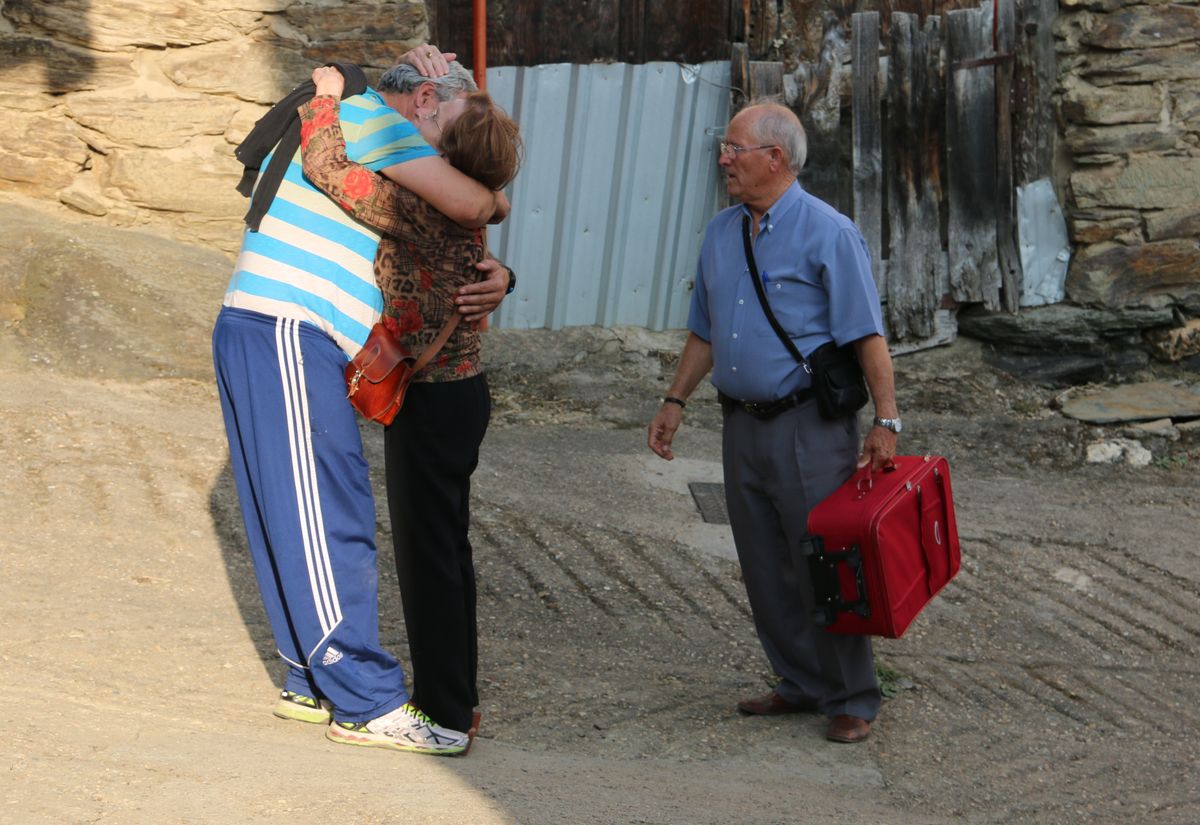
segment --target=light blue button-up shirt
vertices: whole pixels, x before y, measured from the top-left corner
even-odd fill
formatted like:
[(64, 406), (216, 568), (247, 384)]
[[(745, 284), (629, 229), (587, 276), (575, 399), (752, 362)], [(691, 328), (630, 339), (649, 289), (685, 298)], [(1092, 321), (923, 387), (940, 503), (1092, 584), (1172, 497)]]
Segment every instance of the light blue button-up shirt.
[[(871, 334), (884, 334), (879, 299), (871, 272), (869, 254), (863, 237), (851, 220), (793, 183), (762, 217), (753, 251), (772, 311), (804, 356), (831, 340), (840, 346)], [(740, 205), (723, 210), (710, 222), (702, 245), (688, 322), (689, 330), (712, 345), (713, 362), (712, 383), (728, 396), (747, 401), (774, 401), (809, 386), (811, 379), (775, 334), (757, 299), (745, 255), (742, 224), (750, 210)]]

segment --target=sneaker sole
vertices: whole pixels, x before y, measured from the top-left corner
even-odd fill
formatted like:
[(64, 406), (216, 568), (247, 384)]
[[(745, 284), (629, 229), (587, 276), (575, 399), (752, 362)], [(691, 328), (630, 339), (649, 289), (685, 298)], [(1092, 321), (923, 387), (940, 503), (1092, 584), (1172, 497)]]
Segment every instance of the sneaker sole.
[(275, 717), (283, 719), (313, 724), (330, 724), (332, 717), (330, 711), (324, 708), (310, 708), (300, 704), (281, 699), (276, 704), (272, 712)]
[(389, 737), (375, 734), (348, 731), (331, 724), (326, 730), (326, 738), (336, 743), (362, 747), (371, 747), (434, 755), (454, 756), (463, 753), (467, 750), (468, 745), (429, 746), (403, 743)]

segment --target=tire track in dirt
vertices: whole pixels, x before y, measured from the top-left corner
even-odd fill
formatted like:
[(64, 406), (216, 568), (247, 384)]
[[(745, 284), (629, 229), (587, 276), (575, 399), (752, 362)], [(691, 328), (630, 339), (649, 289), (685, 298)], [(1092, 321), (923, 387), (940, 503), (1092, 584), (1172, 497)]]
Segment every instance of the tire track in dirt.
[[(1041, 541), (994, 535), (965, 547), (964, 572), (948, 588), (923, 654), (897, 647), (899, 666), (909, 669), (926, 699), (918, 713), (944, 715), (946, 720), (986, 718), (1006, 733), (981, 748), (958, 748), (947, 779), (977, 784), (989, 823), (1082, 823), (1084, 811), (1104, 822), (1152, 820), (1103, 818), (1136, 810), (1129, 797), (1147, 775), (1195, 775), (1195, 764), (1188, 765), (1189, 733), (1200, 727), (1200, 669), (1194, 661), (1200, 635), (1194, 604), (1200, 603), (1195, 585), (1114, 545)], [(1164, 821), (1173, 821), (1171, 811), (1186, 811), (1194, 795), (1185, 783), (1154, 789)], [(938, 654), (936, 640), (970, 640), (968, 656)], [(920, 788), (916, 796), (944, 809)], [(1001, 788), (1022, 787), (1020, 795), (1002, 793)], [(1130, 762), (1131, 747), (1141, 755)], [(1097, 797), (1097, 788), (1111, 793)]]

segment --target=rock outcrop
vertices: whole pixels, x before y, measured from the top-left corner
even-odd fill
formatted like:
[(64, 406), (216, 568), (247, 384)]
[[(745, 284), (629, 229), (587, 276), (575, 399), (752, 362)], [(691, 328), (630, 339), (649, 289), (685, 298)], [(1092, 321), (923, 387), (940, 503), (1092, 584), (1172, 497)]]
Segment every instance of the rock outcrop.
[(1068, 210), (1072, 239), (1077, 245), (1066, 284), (1068, 301), (1102, 309), (1171, 305), (1191, 315), (1200, 314), (1200, 77), (1200, 8), (1193, 4), (1144, 3), (1119, 0), (1062, 0), (1057, 28), (1060, 57), (1060, 111), (1065, 146), (1072, 158)]
[(233, 190), (241, 172), (232, 151), (267, 107), (308, 75), (314, 65), (334, 58), (361, 63), (371, 73), (391, 65), (397, 56), (430, 36), (425, 3), (421, 0), (123, 0), (0, 0), (0, 79), (6, 90), (0, 109), (7, 127), (0, 131), (0, 190), (47, 200), (115, 225), (145, 227), (228, 251), (236, 250), (246, 201)]

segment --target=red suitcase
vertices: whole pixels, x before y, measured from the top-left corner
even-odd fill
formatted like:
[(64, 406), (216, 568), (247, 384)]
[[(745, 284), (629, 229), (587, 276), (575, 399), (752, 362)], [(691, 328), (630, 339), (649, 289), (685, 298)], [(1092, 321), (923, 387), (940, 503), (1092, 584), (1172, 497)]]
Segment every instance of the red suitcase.
[(873, 474), (865, 467), (809, 512), (808, 525), (809, 537), (802, 549), (810, 566), (815, 597), (815, 620), (831, 632), (899, 638), (924, 606), (960, 569), (960, 553), (947, 460), (936, 456), (895, 456), (894, 467)]

